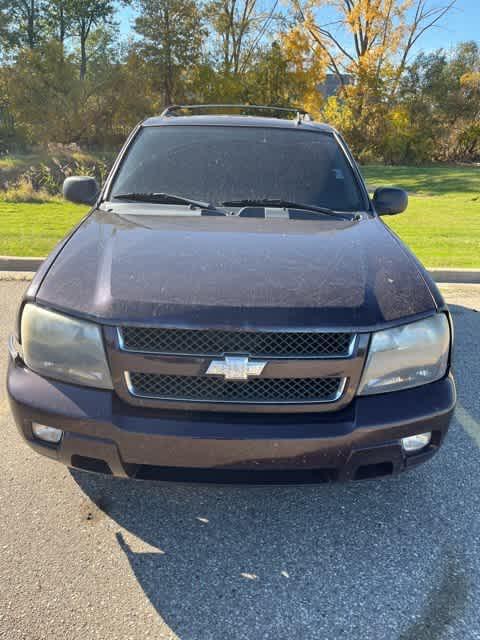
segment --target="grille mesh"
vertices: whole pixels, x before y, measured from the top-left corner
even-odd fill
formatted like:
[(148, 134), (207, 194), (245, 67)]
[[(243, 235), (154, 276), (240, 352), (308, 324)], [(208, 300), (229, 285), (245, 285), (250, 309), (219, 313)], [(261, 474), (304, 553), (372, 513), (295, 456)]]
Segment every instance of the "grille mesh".
[(133, 327), (123, 327), (121, 331), (124, 349), (143, 352), (209, 355), (221, 355), (225, 353), (242, 353), (259, 356), (344, 356), (348, 354), (352, 336), (348, 333), (267, 332), (244, 332), (205, 330), (191, 330)]
[(279, 379), (271, 378), (254, 379), (244, 382), (234, 382), (212, 377), (175, 376), (140, 373), (130, 373), (131, 390), (135, 395), (161, 399), (206, 401), (213, 402), (250, 402), (254, 403), (285, 402), (331, 402), (336, 400), (342, 384), (342, 378), (315, 378), (299, 379), (283, 378)]

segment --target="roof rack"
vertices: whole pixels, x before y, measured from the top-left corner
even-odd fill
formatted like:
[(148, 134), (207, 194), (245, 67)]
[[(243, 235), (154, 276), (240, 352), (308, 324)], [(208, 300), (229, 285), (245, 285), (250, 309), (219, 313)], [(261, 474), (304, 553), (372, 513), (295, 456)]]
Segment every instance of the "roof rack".
[(221, 110), (230, 109), (239, 109), (243, 111), (266, 111), (282, 113), (294, 113), (296, 116), (297, 125), (303, 121), (308, 122), (314, 120), (309, 113), (303, 109), (297, 108), (258, 105), (238, 104), (198, 104), (196, 105), (173, 105), (168, 107), (162, 112), (161, 117), (177, 117), (181, 111)]

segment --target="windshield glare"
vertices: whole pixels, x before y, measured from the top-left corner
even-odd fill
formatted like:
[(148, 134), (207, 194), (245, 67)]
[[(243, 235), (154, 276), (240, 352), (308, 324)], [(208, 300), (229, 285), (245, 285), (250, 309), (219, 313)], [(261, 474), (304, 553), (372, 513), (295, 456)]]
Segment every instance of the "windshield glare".
[(122, 194), (164, 192), (220, 205), (226, 201), (239, 200), (278, 199), (327, 207), (343, 211), (357, 211), (364, 208), (361, 192), (343, 151), (331, 133), (279, 128), (226, 126), (202, 126), (175, 125), (143, 128), (136, 137), (116, 176), (110, 197)]

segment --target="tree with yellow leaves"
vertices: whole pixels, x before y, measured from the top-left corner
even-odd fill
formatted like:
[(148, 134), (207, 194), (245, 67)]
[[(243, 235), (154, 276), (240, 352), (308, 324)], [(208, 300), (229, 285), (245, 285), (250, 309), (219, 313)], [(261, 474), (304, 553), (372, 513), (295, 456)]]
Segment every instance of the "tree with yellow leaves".
[[(324, 52), (329, 72), (334, 73), (338, 78), (341, 85), (345, 86), (345, 74), (353, 75), (356, 80), (367, 74), (381, 79), (386, 70), (395, 69), (393, 76), (395, 89), (412, 49), (425, 32), (436, 26), (455, 4), (457, 0), (447, 0), (442, 4), (433, 4), (427, 0), (293, 0), (292, 4), (298, 18), (298, 27), (306, 34), (310, 49), (319, 48)], [(326, 9), (329, 17), (324, 21)]]
[[(317, 92), (317, 110), (322, 110), (324, 117), (344, 130), (358, 153), (376, 138), (383, 139), (390, 134), (388, 128), (399, 130), (404, 122), (403, 113), (391, 112), (411, 51), (425, 32), (439, 24), (442, 19), (453, 7), (457, 0), (362, 0), (291, 0), (297, 21), (290, 34), (285, 37), (285, 46), (297, 58), (315, 59), (317, 68), (316, 86), (321, 83), (326, 73), (333, 74), (338, 79), (339, 94), (323, 104), (321, 95)], [(311, 93), (306, 98), (313, 99)]]

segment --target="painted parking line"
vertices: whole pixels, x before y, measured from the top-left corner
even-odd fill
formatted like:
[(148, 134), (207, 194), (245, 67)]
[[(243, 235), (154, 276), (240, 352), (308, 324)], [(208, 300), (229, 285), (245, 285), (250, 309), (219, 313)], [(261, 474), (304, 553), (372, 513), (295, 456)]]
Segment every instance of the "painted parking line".
[(474, 441), (480, 449), (480, 421), (473, 418), (470, 414), (461, 404), (457, 403), (457, 406), (455, 412), (455, 417), (467, 433)]

